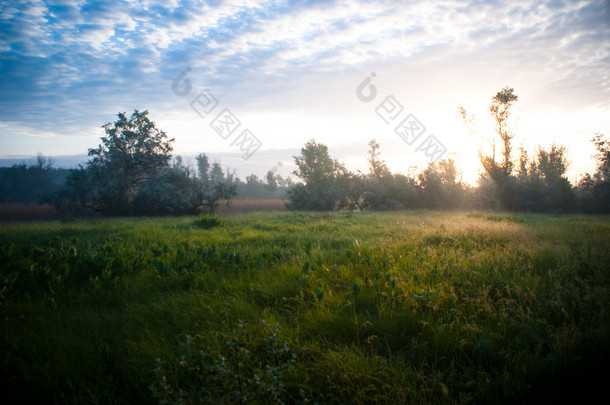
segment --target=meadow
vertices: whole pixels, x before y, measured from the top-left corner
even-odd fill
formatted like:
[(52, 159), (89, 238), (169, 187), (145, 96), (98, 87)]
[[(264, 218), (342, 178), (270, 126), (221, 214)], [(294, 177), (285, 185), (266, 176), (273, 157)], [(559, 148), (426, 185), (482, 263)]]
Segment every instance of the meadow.
[(208, 217), (91, 219), (2, 224), (0, 231), (0, 311), (2, 315), (0, 397), (4, 403), (228, 403), (384, 403), (581, 403), (606, 390), (610, 358), (610, 216), (455, 213), (421, 211), (308, 213), (286, 212), (223, 213), (218, 221)]

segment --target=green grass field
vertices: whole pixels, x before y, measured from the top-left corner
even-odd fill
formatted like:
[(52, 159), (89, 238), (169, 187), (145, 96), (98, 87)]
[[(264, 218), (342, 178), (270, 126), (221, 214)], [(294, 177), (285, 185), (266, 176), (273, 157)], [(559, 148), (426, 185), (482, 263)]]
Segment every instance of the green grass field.
[(240, 403), (583, 403), (595, 393), (605, 394), (610, 365), (610, 217), (578, 216), (501, 215), (406, 211), (375, 213), (307, 213), (277, 212), (225, 214), (219, 227), (199, 227), (194, 218), (116, 219), (3, 224), (0, 233), (1, 382), (2, 403)]

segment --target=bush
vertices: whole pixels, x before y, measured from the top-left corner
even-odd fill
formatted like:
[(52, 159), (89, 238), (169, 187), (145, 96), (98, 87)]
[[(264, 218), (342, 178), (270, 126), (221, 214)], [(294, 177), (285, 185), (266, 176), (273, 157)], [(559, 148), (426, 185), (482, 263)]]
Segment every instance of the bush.
[(191, 178), (187, 169), (180, 165), (174, 165), (173, 167), (163, 170), (159, 176), (149, 179), (136, 195), (132, 203), (134, 213), (140, 215), (173, 215), (196, 214), (196, 210), (200, 203), (195, 179)]
[(204, 214), (200, 214), (194, 222), (197, 227), (204, 229), (209, 229), (220, 226), (224, 226), (224, 222), (216, 215)]

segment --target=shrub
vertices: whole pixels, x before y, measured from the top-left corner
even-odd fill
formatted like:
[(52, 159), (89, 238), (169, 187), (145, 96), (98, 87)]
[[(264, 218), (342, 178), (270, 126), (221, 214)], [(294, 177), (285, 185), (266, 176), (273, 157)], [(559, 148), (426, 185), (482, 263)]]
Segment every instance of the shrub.
[(220, 226), (224, 226), (224, 222), (216, 215), (204, 214), (200, 214), (194, 222), (197, 227), (204, 229), (209, 229)]

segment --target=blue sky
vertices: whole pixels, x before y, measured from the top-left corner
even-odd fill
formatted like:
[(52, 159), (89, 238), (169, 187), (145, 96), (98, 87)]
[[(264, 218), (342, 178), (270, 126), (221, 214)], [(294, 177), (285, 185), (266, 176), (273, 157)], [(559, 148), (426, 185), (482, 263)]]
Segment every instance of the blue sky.
[[(175, 140), (175, 153), (190, 156), (204, 151), (243, 176), (253, 172), (261, 174), (276, 166), (283, 175), (291, 171), (292, 157), (310, 137), (327, 144), (331, 153), (353, 170), (367, 171), (366, 154), (368, 140), (376, 138), (381, 145), (381, 153), (392, 169), (403, 172), (426, 165), (427, 159), (415, 143), (407, 144), (375, 111), (388, 95), (402, 105), (401, 117), (411, 114), (427, 129), (421, 139), (433, 135), (447, 151), (443, 157), (456, 157), (469, 181), (477, 177), (479, 151), (487, 149), (494, 132), (487, 112), (491, 97), (506, 85), (514, 88), (519, 97), (512, 124), (516, 134), (514, 144), (533, 153), (539, 145), (546, 146), (554, 142), (568, 146), (571, 179), (593, 168), (591, 139), (597, 131), (610, 135), (610, 2), (606, 1), (344, 1), (36, 1), (1, 1), (0, 6), (0, 156), (56, 155), (79, 155), (98, 145), (103, 123), (114, 121), (117, 112), (149, 109), (150, 117)], [(225, 108), (242, 123), (235, 133), (225, 140), (209, 124)], [(209, 116), (200, 116), (190, 105), (204, 89), (219, 103)], [(247, 128), (261, 146), (246, 160), (235, 139)], [(377, 99), (365, 103), (356, 96), (356, 87), (373, 73)], [(467, 130), (456, 111), (461, 105), (476, 116), (476, 131)], [(172, 81), (183, 72), (192, 90), (181, 96), (172, 90)], [(184, 90), (186, 85), (182, 79), (177, 89)]]

